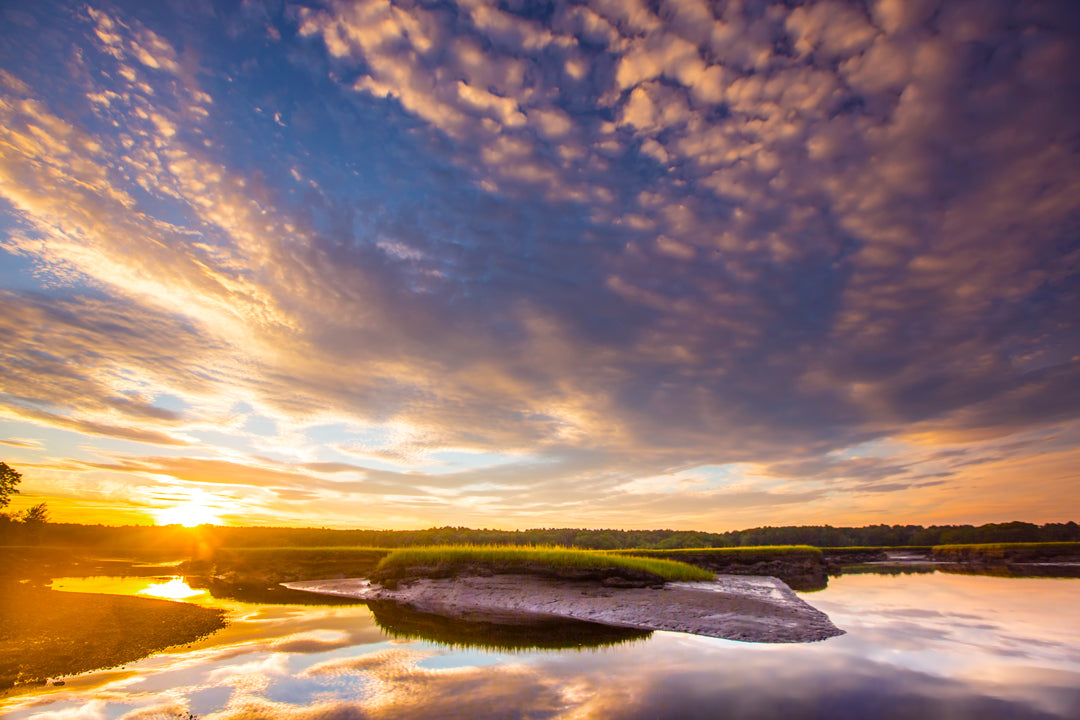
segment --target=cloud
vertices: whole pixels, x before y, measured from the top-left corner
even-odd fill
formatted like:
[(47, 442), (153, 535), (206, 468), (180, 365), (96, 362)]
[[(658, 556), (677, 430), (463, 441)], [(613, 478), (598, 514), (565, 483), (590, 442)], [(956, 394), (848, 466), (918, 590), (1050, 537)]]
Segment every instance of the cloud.
[(115, 302), (85, 298), (64, 301), (6, 293), (0, 294), (0, 330), (6, 338), (2, 355), (6, 370), (0, 383), (5, 399), (3, 415), (92, 434), (166, 445), (188, 444), (177, 432), (186, 420), (183, 413), (153, 404), (154, 397), (169, 388), (176, 392), (205, 392), (211, 386), (204, 377), (212, 369), (207, 365), (200, 376), (189, 376), (185, 367), (213, 358), (213, 350), (198, 333), (158, 314)]
[[(514, 512), (512, 498), (534, 513), (584, 506), (624, 483), (700, 466), (745, 463), (765, 469), (751, 489), (659, 501), (658, 508), (780, 506), (925, 485), (921, 457), (838, 462), (832, 453), (876, 439), (983, 442), (1077, 420), (1080, 355), (1075, 141), (1079, 99), (1075, 12), (1059, 4), (916, 3), (710, 4), (681, 0), (662, 3), (555, 3), (542, 14), (479, 1), (437, 5), (333, 2), (273, 16), (230, 18), (204, 38), (174, 20), (184, 9), (81, 10), (40, 47), (9, 40), (0, 82), (0, 193), (11, 229), (0, 242), (7, 255), (32, 264), (40, 287), (3, 292), (3, 414), (21, 421), (160, 446), (201, 446), (174, 470), (189, 483), (228, 474), (301, 503), (336, 494)], [(326, 463), (351, 463), (358, 455), (317, 445), (305, 429), (336, 423), (346, 428), (394, 427), (395, 440), (364, 450), (362, 480), (332, 481)], [(387, 462), (455, 451), (508, 454), (524, 460), (484, 471), (378, 475)], [(241, 400), (278, 429), (271, 440), (243, 433), (234, 408)], [(766, 484), (778, 478), (822, 485), (779, 489)], [(133, 466), (103, 458), (113, 472), (138, 472)], [(273, 469), (255, 458), (274, 445)]]
[(11, 438), (0, 440), (0, 444), (6, 445), (11, 447), (27, 449), (40, 448), (42, 444), (41, 441), (32, 439)]

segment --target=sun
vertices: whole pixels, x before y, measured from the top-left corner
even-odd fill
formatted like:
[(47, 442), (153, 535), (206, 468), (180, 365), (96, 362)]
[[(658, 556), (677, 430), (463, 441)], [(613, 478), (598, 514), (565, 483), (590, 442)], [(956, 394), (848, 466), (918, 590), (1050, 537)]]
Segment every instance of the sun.
[(188, 502), (153, 511), (158, 525), (168, 525), (177, 524), (187, 527), (193, 527), (205, 524), (220, 524), (220, 519), (215, 510), (207, 506), (194, 502)]

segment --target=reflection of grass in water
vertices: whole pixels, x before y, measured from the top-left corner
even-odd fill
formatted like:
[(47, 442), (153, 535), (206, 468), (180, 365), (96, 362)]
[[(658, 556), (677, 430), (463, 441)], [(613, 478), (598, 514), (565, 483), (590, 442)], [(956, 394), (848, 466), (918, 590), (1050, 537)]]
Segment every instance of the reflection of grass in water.
[(170, 601), (126, 596), (61, 592), (5, 583), (0, 590), (0, 686), (9, 687), (15, 683), (39, 682), (45, 679), (128, 663), (170, 646), (190, 643), (225, 626), (223, 611)]
[(940, 565), (928, 564), (900, 564), (896, 565), (878, 564), (854, 564), (841, 566), (838, 575), (859, 574), (894, 575), (921, 574), (929, 574), (942, 569)]
[(454, 619), (413, 610), (392, 601), (371, 601), (369, 606), (377, 625), (394, 638), (429, 641), (457, 648), (476, 648), (501, 651), (553, 650), (570, 649), (580, 650), (614, 646), (638, 641), (651, 637), (652, 631), (617, 627), (582, 621), (542, 618), (524, 615), (499, 617), (498, 621)]
[(672, 560), (618, 556), (601, 552), (557, 547), (448, 545), (395, 550), (380, 561), (373, 577), (379, 579), (418, 576), (449, 576), (465, 571), (486, 570), (495, 573), (549, 574), (561, 577), (604, 579), (608, 577), (623, 577), (647, 581), (714, 580), (713, 572)]

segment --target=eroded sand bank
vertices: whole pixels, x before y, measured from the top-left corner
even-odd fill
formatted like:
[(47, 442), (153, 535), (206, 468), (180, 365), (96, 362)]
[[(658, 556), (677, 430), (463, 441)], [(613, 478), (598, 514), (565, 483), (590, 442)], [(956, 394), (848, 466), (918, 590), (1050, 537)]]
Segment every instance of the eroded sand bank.
[(283, 583), (292, 589), (371, 600), (393, 600), (420, 611), (467, 619), (483, 619), (506, 613), (523, 613), (576, 619), (649, 630), (666, 630), (740, 641), (780, 643), (816, 641), (843, 634), (825, 615), (801, 599), (785, 583), (772, 577), (720, 575), (712, 582), (671, 582), (660, 588), (610, 588), (594, 582), (576, 582), (525, 575), (497, 575), (431, 579), (423, 578), (401, 583), (396, 589), (388, 589), (364, 579), (321, 580)]

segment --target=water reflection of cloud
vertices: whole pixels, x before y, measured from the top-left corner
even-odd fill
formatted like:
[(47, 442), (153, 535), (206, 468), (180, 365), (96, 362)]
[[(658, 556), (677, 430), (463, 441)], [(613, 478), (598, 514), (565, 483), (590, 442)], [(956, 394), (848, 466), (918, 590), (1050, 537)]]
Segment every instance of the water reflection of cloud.
[(163, 718), (169, 718), (184, 717), (186, 710), (186, 706), (179, 702), (167, 702), (136, 709), (119, 717), (119, 720), (160, 720)]
[[(836, 652), (827, 647), (799, 648), (787, 653), (761, 652), (749, 647), (706, 648), (663, 633), (641, 647), (592, 655), (542, 654), (530, 663), (437, 672), (416, 667), (417, 659), (429, 653), (406, 648), (383, 649), (371, 654), (317, 663), (292, 675), (283, 672), (283, 665), (273, 656), (234, 667), (230, 673), (212, 671), (203, 679), (231, 682), (244, 678), (225, 704), (220, 701), (212, 719), (335, 720), (345, 718), (595, 717), (632, 719), (650, 717), (713, 718), (721, 707), (726, 718), (807, 717), (865, 717), (895, 718), (955, 716), (963, 717), (1066, 718), (1080, 707), (1080, 694), (1075, 688), (1076, 673), (1030, 672), (1003, 686), (995, 676), (956, 679), (899, 668), (890, 663), (868, 661), (856, 653)], [(105, 717), (101, 698), (51, 717)], [(139, 697), (108, 697), (111, 702), (138, 703)], [(204, 685), (198, 690), (180, 688), (194, 698), (210, 690)], [(146, 712), (136, 711), (124, 717), (147, 717)], [(163, 707), (159, 700), (145, 709)]]
[[(391, 680), (400, 675), (404, 670), (413, 666), (419, 658), (416, 652), (399, 648), (392, 648), (367, 655), (351, 658), (339, 659), (318, 663), (309, 667), (299, 674), (303, 676), (328, 676), (333, 677), (366, 673), (383, 680)], [(424, 652), (420, 657), (427, 656)]]
[(719, 680), (715, 671), (694, 670), (665, 677), (663, 682), (652, 682), (634, 705), (617, 707), (608, 717), (620, 719), (663, 717), (689, 718), (717, 718), (717, 708), (727, 720), (758, 718), (856, 718), (873, 717), (882, 719), (926, 717), (1048, 718), (1043, 711), (1031, 707), (1024, 698), (987, 696), (982, 688), (953, 682), (931, 675), (875, 665), (846, 664), (832, 669), (828, 675), (801, 667), (777, 676), (774, 664), (752, 663), (726, 671)]
[[(528, 665), (502, 666), (496, 669), (467, 669), (450, 673), (417, 672), (406, 652), (348, 666), (359, 673), (377, 668), (389, 681), (384, 692), (362, 704), (354, 700), (323, 702), (309, 708), (285, 707), (254, 698), (242, 707), (217, 717), (230, 720), (264, 717), (298, 720), (349, 718), (391, 719), (424, 716), (445, 718), (504, 717), (645, 718), (666, 717), (689, 718), (743, 718), (862, 717), (897, 718), (953, 716), (1029, 718), (1066, 717), (1080, 705), (1079, 693), (1067, 690), (1062, 678), (1028, 677), (1031, 684), (1008, 693), (974, 681), (961, 681), (840, 655), (804, 652), (782, 659), (777, 654), (736, 648), (721, 650), (723, 673), (697, 649), (676, 641), (664, 636), (650, 651), (637, 650), (596, 658), (553, 656)], [(1056, 696), (1042, 707), (1030, 700), (1048, 686)]]
[(338, 630), (336, 631), (315, 631), (307, 633), (298, 633), (286, 638), (272, 642), (271, 646), (274, 650), (282, 652), (312, 654), (347, 647), (356, 644), (350, 633)]
[(1026, 579), (1011, 583), (985, 577), (936, 574), (905, 578), (899, 582), (871, 576), (846, 576), (833, 580), (828, 590), (815, 596), (814, 603), (850, 634), (837, 641), (837, 647), (851, 646), (851, 650), (882, 661), (944, 675), (954, 675), (993, 659), (1007, 667), (1021, 668), (1030, 663), (1073, 669), (1080, 663), (1080, 610), (1075, 602), (1077, 582), (1057, 579)]
[(194, 712), (205, 720), (322, 720), (419, 718), (715, 718), (924, 718), (960, 717), (1070, 720), (1080, 716), (1080, 610), (1063, 602), (1077, 590), (1077, 581), (1010, 580), (930, 575), (904, 578), (902, 583), (874, 576), (837, 579), (813, 598), (850, 634), (821, 643), (781, 646), (756, 645), (661, 632), (640, 642), (582, 652), (537, 651), (512, 654), (443, 646), (425, 641), (389, 640), (376, 629), (366, 608), (249, 608), (231, 635), (222, 634), (187, 653), (158, 656), (132, 666), (133, 676), (92, 684), (76, 678), (65, 692), (9, 706), (10, 718), (118, 718), (140, 720), (175, 709)]
[(215, 684), (228, 684), (247, 691), (265, 688), (269, 683), (269, 678), (275, 676), (284, 676), (287, 671), (287, 655), (279, 652), (268, 657), (236, 665), (231, 665), (213, 670), (208, 677), (209, 682)]

